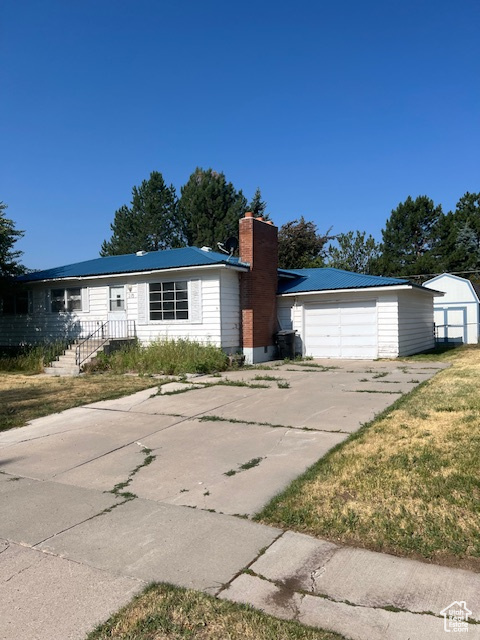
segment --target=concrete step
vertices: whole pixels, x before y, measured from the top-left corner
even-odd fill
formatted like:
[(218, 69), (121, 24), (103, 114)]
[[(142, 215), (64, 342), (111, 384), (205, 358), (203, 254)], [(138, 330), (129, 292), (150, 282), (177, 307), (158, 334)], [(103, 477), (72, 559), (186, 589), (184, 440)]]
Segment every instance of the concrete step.
[(61, 367), (60, 365), (56, 367), (46, 367), (44, 371), (47, 375), (55, 376), (59, 377), (64, 376), (76, 376), (80, 374), (80, 367), (76, 366), (70, 366), (72, 367), (65, 366)]

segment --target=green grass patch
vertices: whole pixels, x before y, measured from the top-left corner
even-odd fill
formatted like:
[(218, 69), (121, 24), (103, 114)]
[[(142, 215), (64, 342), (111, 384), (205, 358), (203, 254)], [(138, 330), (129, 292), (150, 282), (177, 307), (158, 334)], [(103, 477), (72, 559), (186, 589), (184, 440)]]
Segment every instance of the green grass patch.
[(162, 339), (145, 346), (136, 343), (126, 348), (107, 355), (101, 353), (86, 369), (90, 371), (106, 371), (118, 374), (130, 372), (149, 374), (180, 375), (187, 373), (197, 373), (206, 374), (226, 370), (228, 366), (228, 359), (225, 353), (216, 346), (183, 339), (174, 340)]
[(40, 377), (13, 373), (9, 374), (0, 374), (0, 431), (22, 426), (31, 420), (93, 402), (121, 397), (160, 384), (162, 380), (154, 380), (146, 377), (109, 375), (109, 374), (74, 377), (52, 377), (44, 376)]
[(148, 587), (129, 604), (87, 636), (87, 640), (278, 640), (343, 640), (338, 634), (304, 626), (295, 621), (282, 621), (245, 605), (228, 602), (196, 591), (183, 589), (166, 584), (153, 584)]
[(480, 348), (449, 351), (453, 365), (399, 399), (374, 421), (366, 425), (313, 466), (270, 503), (256, 518), (264, 523), (289, 528), (316, 536), (385, 552), (416, 557), (480, 571), (480, 477), (478, 473), (478, 461), (480, 457)]

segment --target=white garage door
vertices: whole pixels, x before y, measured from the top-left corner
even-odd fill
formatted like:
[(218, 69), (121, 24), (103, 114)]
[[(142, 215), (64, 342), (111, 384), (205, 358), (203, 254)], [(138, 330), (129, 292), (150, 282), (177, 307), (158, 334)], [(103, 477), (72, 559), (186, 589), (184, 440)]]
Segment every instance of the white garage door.
[(349, 358), (372, 359), (377, 357), (377, 312), (375, 299), (366, 301), (305, 305), (305, 344), (306, 354), (314, 357), (333, 358)]

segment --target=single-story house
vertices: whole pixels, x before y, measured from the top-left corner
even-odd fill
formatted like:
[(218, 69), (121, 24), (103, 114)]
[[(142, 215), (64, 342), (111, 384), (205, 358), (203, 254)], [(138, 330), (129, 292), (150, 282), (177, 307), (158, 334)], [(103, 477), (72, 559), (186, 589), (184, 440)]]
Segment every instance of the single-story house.
[(480, 302), (480, 286), (472, 283), (467, 279), (452, 274), (444, 273), (425, 282), (423, 286), (444, 292), (444, 296), (434, 302), (434, 317), (437, 340), (445, 342), (454, 342), (470, 344), (477, 344), (479, 340)]
[(47, 340), (84, 338), (96, 332), (115, 338), (135, 337), (145, 344), (162, 337), (193, 339), (218, 345), (228, 353), (244, 353), (247, 362), (254, 363), (272, 359), (275, 354), (275, 335), (279, 329), (292, 329), (297, 331), (296, 346), (298, 353), (315, 357), (368, 359), (380, 357), (396, 357), (431, 349), (434, 345), (433, 299), (437, 292), (402, 279), (368, 276), (335, 269), (278, 270), (278, 245), (277, 228), (270, 222), (247, 213), (239, 222), (239, 258), (205, 248), (192, 247), (101, 258), (28, 274), (20, 277), (25, 286), (24, 294), (16, 300), (5, 303), (0, 318), (1, 345), (32, 344)]

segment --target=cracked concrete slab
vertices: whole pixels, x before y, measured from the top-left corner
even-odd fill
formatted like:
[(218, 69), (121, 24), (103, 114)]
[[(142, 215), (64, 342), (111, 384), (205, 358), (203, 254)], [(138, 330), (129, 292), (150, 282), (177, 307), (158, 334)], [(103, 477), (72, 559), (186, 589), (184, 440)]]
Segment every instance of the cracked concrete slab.
[(432, 612), (437, 614), (456, 599), (466, 601), (474, 619), (480, 620), (480, 575), (469, 571), (444, 567), (366, 550), (339, 546), (298, 533), (286, 532), (251, 567), (252, 571), (274, 582), (287, 584), (299, 591), (303, 590), (338, 600), (348, 601), (362, 607), (393, 607), (414, 612)]
[(158, 384), (156, 387), (152, 382), (152, 387), (129, 395), (114, 399), (95, 402), (84, 406), (89, 408), (102, 409), (112, 411), (122, 411), (126, 412), (134, 410), (140, 405), (147, 400), (158, 393)]
[(177, 585), (215, 593), (257, 555), (262, 548), (272, 543), (280, 534), (279, 530), (242, 519), (181, 507), (156, 503), (141, 499), (137, 499), (99, 517), (88, 521), (50, 539), (40, 545), (40, 549), (93, 567), (146, 581), (166, 581)]
[[(340, 633), (353, 640), (441, 640), (445, 638), (444, 622), (442, 617), (404, 612), (391, 611), (370, 607), (362, 607), (344, 602), (335, 602), (326, 598), (299, 593), (289, 587), (282, 587), (250, 575), (242, 574), (235, 579), (229, 587), (220, 593), (219, 598), (249, 604), (279, 618), (296, 620), (304, 624)], [(480, 626), (469, 625), (468, 637), (480, 640)]]
[(89, 410), (83, 419), (83, 428), (49, 435), (11, 445), (0, 455), (0, 469), (9, 473), (23, 475), (38, 479), (49, 479), (94, 459), (102, 457), (114, 450), (144, 436), (167, 428), (179, 420), (170, 416), (144, 416), (136, 414), (124, 414), (105, 411)]
[(398, 395), (370, 393), (345, 393), (338, 388), (330, 389), (324, 385), (319, 384), (308, 390), (302, 384), (297, 387), (293, 386), (289, 389), (264, 389), (262, 394), (250, 395), (215, 409), (214, 414), (226, 420), (230, 419), (271, 423), (296, 428), (306, 428), (327, 431), (355, 432), (361, 424), (371, 420), (379, 413), (394, 402)]
[(0, 570), (0, 639), (5, 640), (37, 640), (42, 637), (51, 640), (64, 640), (81, 638), (116, 610), (129, 602), (133, 596), (145, 586), (142, 581), (110, 574), (35, 550), (13, 544), (1, 555)]
[(105, 494), (71, 486), (59, 484), (54, 482), (26, 481), (11, 482), (12, 490), (0, 493), (0, 512), (3, 516), (0, 520), (0, 537), (15, 542), (33, 546), (54, 535), (87, 519), (92, 517), (115, 504), (118, 500), (111, 494)]
[(143, 438), (136, 443), (131, 444), (113, 451), (102, 457), (94, 459), (70, 470), (56, 474), (55, 481), (60, 483), (102, 491), (110, 491), (113, 487), (122, 482), (126, 481), (131, 471), (144, 462), (144, 457), (142, 451)]
[(240, 387), (217, 386), (213, 387), (198, 388), (179, 394), (157, 396), (146, 401), (139, 406), (136, 410), (142, 413), (149, 414), (168, 414), (173, 413), (180, 414), (185, 417), (193, 417), (202, 413), (211, 412), (219, 407), (239, 399), (246, 398), (265, 390), (246, 387)]
[[(173, 428), (144, 439), (143, 443), (152, 449), (157, 457), (149, 467), (142, 469), (130, 485), (130, 489), (141, 497), (173, 504), (180, 504), (232, 514), (253, 514), (262, 508), (266, 502), (287, 486), (289, 482), (299, 475), (334, 446), (346, 438), (346, 434), (311, 432), (255, 425), (233, 424), (227, 422), (187, 421)], [(258, 465), (242, 470), (241, 465), (257, 459)]]

